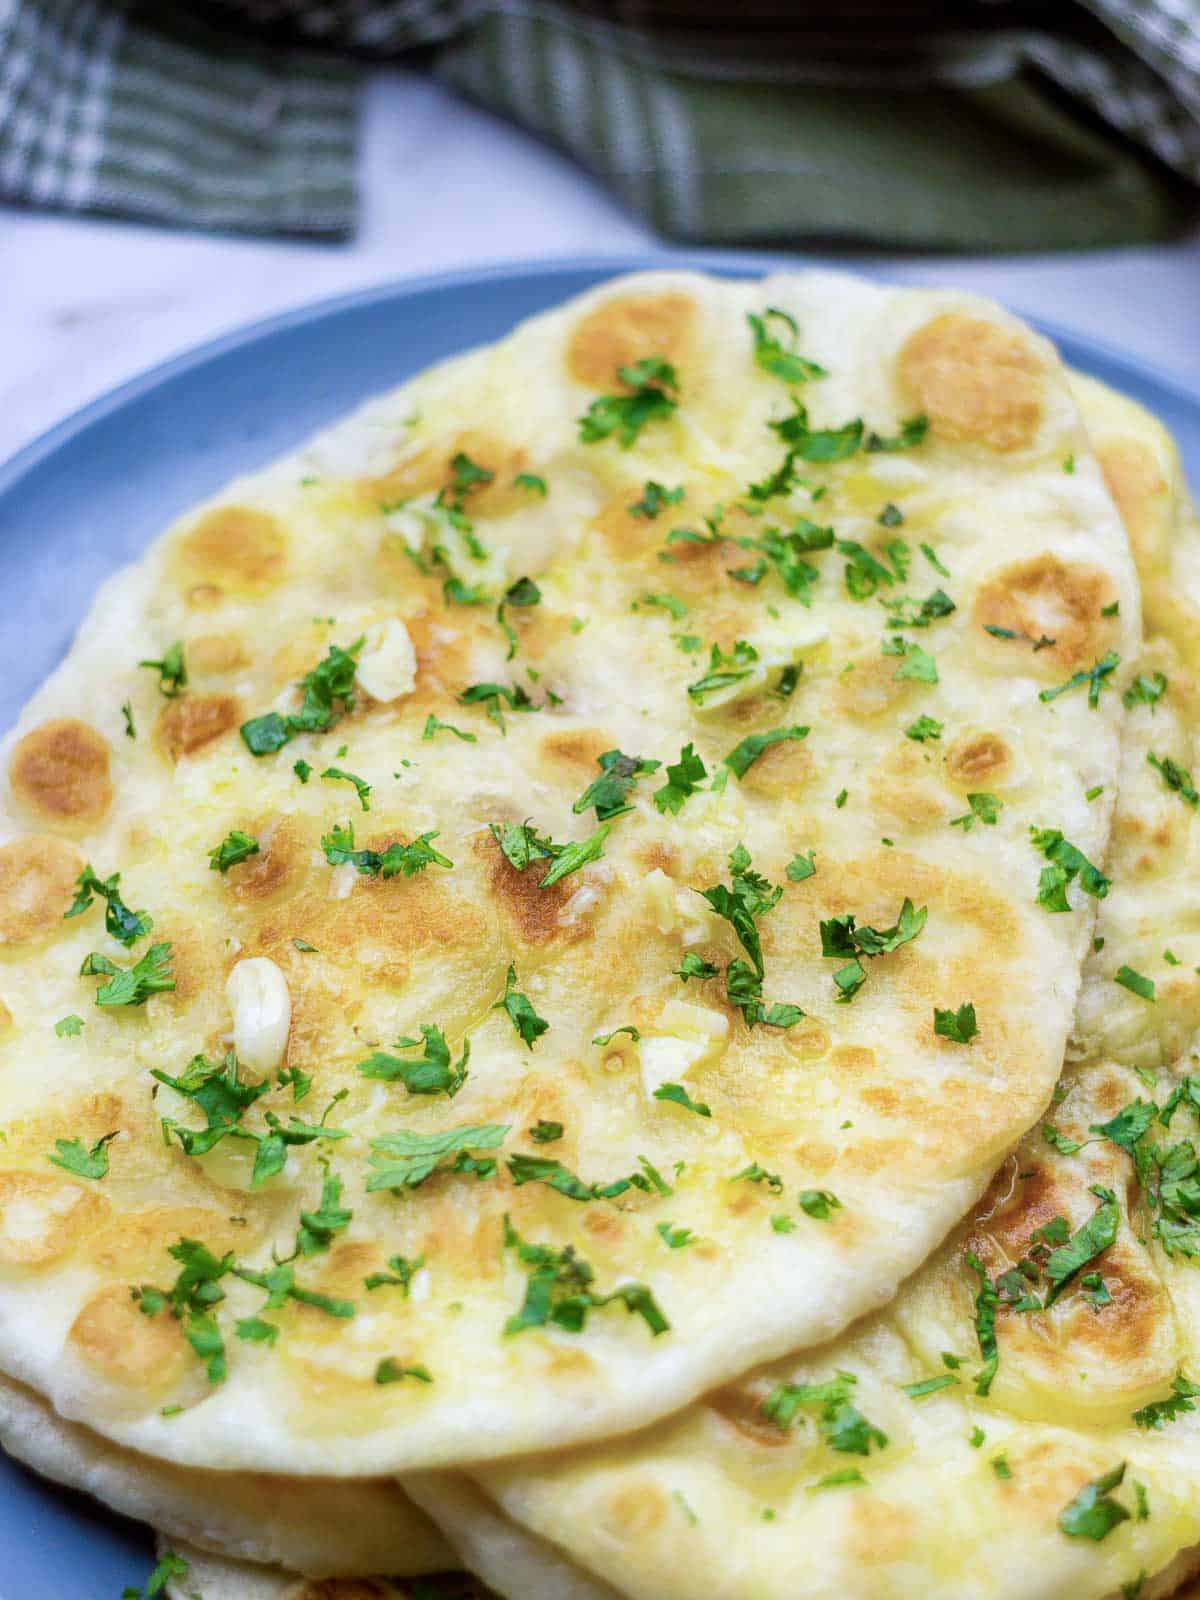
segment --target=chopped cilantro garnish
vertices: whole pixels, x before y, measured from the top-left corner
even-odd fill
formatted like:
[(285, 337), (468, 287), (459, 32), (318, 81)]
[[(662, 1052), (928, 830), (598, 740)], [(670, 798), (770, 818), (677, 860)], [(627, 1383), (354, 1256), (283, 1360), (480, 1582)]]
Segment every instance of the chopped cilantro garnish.
[(686, 800), (699, 789), (707, 775), (707, 770), (702, 759), (696, 753), (690, 742), (682, 748), (678, 762), (666, 766), (665, 770), (668, 781), (664, 786), (655, 791), (653, 796), (654, 804), (660, 812), (676, 814), (681, 810)]
[(656, 772), (662, 764), (658, 761), (625, 754), (615, 748), (602, 754), (597, 758), (603, 774), (591, 783), (573, 805), (573, 813), (578, 815), (590, 807), (594, 808), (597, 820), (603, 822), (633, 809), (628, 800), (639, 776)]
[(1117, 1526), (1131, 1517), (1130, 1511), (1111, 1495), (1111, 1491), (1122, 1485), (1126, 1471), (1126, 1464), (1122, 1463), (1109, 1472), (1087, 1483), (1061, 1511), (1057, 1519), (1060, 1530), (1068, 1536), (1100, 1542)]
[(378, 1271), (370, 1274), (363, 1280), (365, 1288), (370, 1291), (383, 1287), (400, 1287), (404, 1298), (408, 1298), (412, 1281), (417, 1272), (425, 1265), (425, 1259), (423, 1255), (411, 1260), (401, 1255), (394, 1255), (387, 1260), (388, 1271)]
[(677, 975), (685, 983), (691, 979), (705, 981), (717, 975), (719, 968), (713, 964), (701, 958), (696, 952), (688, 951), (683, 955), (680, 968), (675, 970)]
[(463, 1125), (427, 1136), (409, 1129), (401, 1129), (371, 1141), (370, 1170), (366, 1182), (368, 1192), (386, 1189), (414, 1188), (425, 1181), (448, 1155), (456, 1156), (449, 1170), (456, 1172), (473, 1172), (482, 1180), (495, 1172), (495, 1161), (489, 1157), (480, 1162), (470, 1155), (470, 1151), (493, 1149), (501, 1144), (510, 1130), (506, 1124)]
[(1138, 704), (1146, 704), (1153, 707), (1166, 691), (1168, 684), (1166, 676), (1160, 670), (1147, 674), (1138, 673), (1124, 693), (1123, 702), (1128, 709)]
[(555, 1158), (517, 1153), (508, 1158), (507, 1167), (514, 1184), (519, 1187), (529, 1182), (543, 1183), (568, 1198), (581, 1202), (615, 1198), (633, 1188), (649, 1193), (660, 1188), (644, 1170), (606, 1183), (587, 1184)]
[(807, 408), (794, 398), (792, 415), (769, 424), (788, 448), (789, 458), (816, 464), (826, 464), (841, 461), (851, 456), (859, 449), (863, 436), (863, 421), (857, 417), (838, 428), (822, 430), (809, 428)]
[(119, 892), (120, 873), (112, 874), (102, 881), (88, 864), (75, 881), (75, 898), (71, 906), (64, 914), (64, 920), (80, 915), (92, 905), (94, 896), (99, 896), (106, 901), (105, 924), (106, 931), (121, 944), (128, 947), (151, 932), (154, 920), (145, 911), (133, 912), (124, 903)]
[(539, 882), (539, 887), (547, 888), (603, 855), (603, 847), (611, 828), (611, 823), (603, 823), (587, 839), (563, 845), (550, 846), (555, 860), (546, 875)]
[(209, 853), (210, 869), (225, 873), (233, 866), (260, 852), (260, 846), (257, 839), (237, 829), (230, 831), (222, 842)]
[(655, 1100), (672, 1102), (702, 1117), (711, 1118), (711, 1110), (707, 1104), (693, 1100), (683, 1085), (676, 1083), (663, 1083), (653, 1092)]
[(380, 1360), (375, 1370), (374, 1380), (379, 1386), (401, 1381), (406, 1378), (411, 1378), (425, 1384), (430, 1384), (435, 1380), (425, 1366), (418, 1364), (406, 1367), (400, 1365), (393, 1357), (385, 1357)]
[(298, 684), (304, 693), (301, 705), (297, 712), (284, 715), (271, 711), (243, 724), (239, 731), (252, 756), (262, 756), (278, 751), (300, 732), (324, 732), (335, 725), (342, 715), (353, 709), (357, 656), (365, 641), (361, 637), (348, 647), (330, 646), (326, 655)]
[(645, 482), (641, 498), (628, 507), (630, 514), (648, 519), (656, 518), (666, 506), (678, 504), (683, 500), (685, 491), (681, 485), (671, 490), (651, 479)]
[(515, 966), (510, 964), (507, 970), (504, 996), (492, 1009), (504, 1009), (520, 1038), (532, 1049), (534, 1043), (550, 1026), (546, 1020), (538, 1015), (529, 998), (516, 989), (517, 976)]
[(724, 764), (740, 779), (768, 748), (781, 742), (803, 740), (811, 730), (803, 725), (783, 728), (778, 728), (765, 733), (746, 735), (724, 759)]
[(952, 820), (950, 826), (961, 826), (964, 832), (969, 832), (977, 819), (985, 825), (994, 826), (1004, 803), (997, 797), (985, 792), (967, 794), (969, 810), (961, 816)]
[(970, 1002), (965, 1002), (955, 1010), (934, 1008), (934, 1033), (959, 1044), (969, 1044), (979, 1033), (974, 1005)]
[(919, 547), (929, 564), (941, 575), (947, 578), (951, 576), (950, 572), (939, 559), (930, 543), (922, 542)]
[(593, 401), (579, 421), (579, 437), (582, 443), (600, 442), (617, 433), (623, 448), (631, 448), (644, 426), (653, 420), (669, 418), (677, 408), (678, 378), (674, 368), (660, 357), (648, 357), (629, 366), (618, 366), (617, 377), (630, 393), (602, 396)]
[(883, 641), (882, 650), (884, 655), (898, 656), (902, 658), (901, 664), (893, 675), (896, 680), (910, 680), (936, 685), (939, 681), (936, 663), (933, 657), (914, 641), (906, 640), (897, 634)]
[(915, 910), (912, 901), (906, 896), (896, 923), (889, 928), (879, 929), (869, 926), (857, 927), (855, 914), (843, 913), (819, 923), (823, 958), (844, 960), (846, 964), (834, 974), (837, 1002), (850, 1002), (866, 981), (866, 970), (862, 964), (862, 957), (872, 959), (882, 954), (892, 952), (915, 939), (921, 932), (927, 920), (927, 908)]
[(911, 1399), (920, 1399), (949, 1387), (957, 1385), (960, 1380), (951, 1373), (943, 1374), (901, 1386), (905, 1394)]
[[(747, 321), (754, 336), (754, 360), (760, 370), (789, 384), (796, 385), (827, 375), (826, 369), (794, 352), (799, 331), (794, 318), (780, 308), (768, 307), (762, 315), (747, 313)], [(772, 331), (772, 324), (779, 324), (779, 334)]]
[(122, 1600), (157, 1600), (165, 1594), (168, 1582), (174, 1579), (182, 1580), (188, 1575), (189, 1563), (175, 1552), (167, 1550), (161, 1555), (143, 1589), (126, 1586), (122, 1592)]
[(512, 660), (518, 647), (518, 635), (507, 619), (507, 607), (523, 609), (540, 604), (542, 597), (541, 589), (530, 577), (524, 575), (508, 587), (497, 609), (497, 621), (508, 641), (509, 646), (506, 660)]
[(927, 628), (935, 621), (954, 613), (956, 608), (955, 603), (941, 588), (937, 588), (923, 600), (919, 601), (909, 595), (880, 601), (889, 611), (888, 625), (894, 627)]
[(299, 759), (293, 764), (293, 771), (299, 779), (302, 784), (307, 784), (313, 770), (312, 766), (306, 761)]
[(559, 1122), (540, 1118), (528, 1131), (533, 1142), (541, 1144), (556, 1142), (564, 1136), (564, 1125)]
[(1076, 1155), (1086, 1141), (1078, 1141), (1064, 1134), (1052, 1124), (1047, 1123), (1042, 1126), (1043, 1139), (1060, 1154), (1067, 1156)]
[(795, 1005), (780, 1004), (766, 1005), (761, 997), (765, 972), (757, 921), (777, 904), (782, 894), (782, 886), (773, 886), (752, 868), (749, 852), (739, 843), (729, 857), (731, 881), (729, 886), (721, 884), (699, 892), (718, 916), (730, 923), (749, 961), (737, 956), (727, 964), (725, 973), (727, 997), (742, 1013), (747, 1024), (790, 1027), (805, 1014)]
[(137, 735), (132, 708), (130, 701), (126, 700), (121, 704), (120, 709), (124, 723), (124, 732), (126, 737), (130, 739), (136, 739)]
[(51, 1163), (79, 1177), (99, 1180), (107, 1174), (109, 1167), (107, 1145), (117, 1136), (118, 1129), (103, 1136), (87, 1148), (79, 1138), (68, 1140), (61, 1138), (56, 1139), (56, 1153), (46, 1157)]
[(131, 969), (122, 969), (102, 954), (94, 952), (86, 957), (80, 969), (80, 976), (104, 975), (110, 979), (96, 991), (95, 1004), (102, 1006), (141, 1005), (154, 993), (173, 991), (177, 985), (171, 973), (172, 948), (169, 942), (153, 944)]
[(999, 1365), (999, 1353), (996, 1332), (996, 1314), (999, 1304), (999, 1295), (990, 1280), (982, 1262), (974, 1253), (968, 1252), (965, 1257), (966, 1263), (978, 1278), (979, 1288), (974, 1301), (975, 1312), (974, 1320), (977, 1339), (983, 1364), (975, 1379), (975, 1393), (983, 1398), (988, 1395)]
[(443, 596), (447, 605), (455, 604), (467, 606), (478, 606), (486, 603), (490, 597), (488, 591), (480, 584), (468, 585), (457, 577), (453, 576), (443, 581)]
[(504, 1333), (510, 1337), (529, 1328), (553, 1325), (569, 1332), (581, 1332), (590, 1312), (618, 1301), (632, 1314), (641, 1317), (655, 1338), (669, 1329), (670, 1325), (647, 1286), (636, 1282), (622, 1285), (605, 1296), (594, 1290), (594, 1270), (569, 1245), (560, 1250), (547, 1245), (530, 1244), (521, 1239), (506, 1216), (504, 1228), (504, 1247), (515, 1251), (519, 1260), (529, 1271), (523, 1304), (506, 1322)]
[(842, 1208), (842, 1202), (828, 1189), (802, 1189), (798, 1195), (799, 1206), (808, 1216), (816, 1220), (825, 1221), (830, 1220), (833, 1210)]
[(683, 1248), (694, 1241), (695, 1236), (692, 1230), (686, 1227), (677, 1228), (668, 1222), (659, 1222), (656, 1227), (656, 1231), (668, 1248), (673, 1250)]
[(922, 742), (940, 739), (944, 729), (943, 723), (923, 713), (905, 731), (905, 736), (917, 742)]
[(688, 686), (688, 695), (698, 705), (703, 705), (708, 696), (731, 687), (749, 677), (758, 658), (758, 652), (748, 641), (738, 639), (728, 654), (724, 653), (716, 643), (711, 645), (708, 671), (694, 683)]
[(156, 670), (159, 674), (159, 691), (168, 698), (177, 697), (187, 685), (188, 681), (182, 642), (176, 640), (166, 651), (162, 660), (143, 660), (138, 663), (140, 667)]
[(439, 719), (432, 713), (428, 713), (421, 738), (425, 741), (432, 740), (438, 732), (445, 731), (452, 733), (455, 737), (464, 742), (477, 742), (477, 736), (472, 732), (462, 730), (455, 726)]
[(458, 696), (458, 703), (466, 705), (482, 704), (488, 717), (505, 733), (506, 727), (503, 707), (507, 706), (510, 712), (532, 712), (537, 709), (523, 687), (518, 684), (507, 686), (486, 682), (471, 685)]
[(218, 1259), (199, 1241), (184, 1237), (168, 1248), (168, 1254), (180, 1264), (180, 1270), (170, 1290), (144, 1284), (132, 1289), (132, 1297), (143, 1314), (153, 1317), (166, 1308), (176, 1320), (182, 1321), (185, 1338), (204, 1365), (209, 1382), (222, 1382), (227, 1372), (225, 1346), (212, 1309), (226, 1297), (219, 1286), (220, 1279), (233, 1269), (233, 1252)]
[(431, 846), (430, 841), (438, 836), (438, 830), (430, 830), (408, 843), (393, 842), (382, 852), (369, 849), (355, 849), (353, 823), (342, 824), (335, 824), (330, 833), (322, 836), (321, 846), (329, 864), (335, 866), (351, 864), (363, 875), (388, 879), (399, 875), (412, 876), (433, 864), (449, 869), (454, 863)]
[(594, 1036), (591, 1042), (594, 1046), (604, 1047), (608, 1046), (614, 1038), (621, 1034), (628, 1034), (634, 1042), (640, 1040), (641, 1036), (640, 1030), (632, 1024), (626, 1024), (618, 1027), (608, 1032)]
[(875, 520), (878, 524), (885, 527), (895, 527), (904, 524), (904, 516), (899, 507), (892, 502), (887, 502)]
[(58, 1037), (75, 1037), (81, 1033), (85, 1025), (83, 1019), (74, 1013), (62, 1018), (54, 1024), (54, 1031)]
[(783, 1189), (783, 1182), (779, 1175), (770, 1172), (760, 1166), (758, 1162), (754, 1162), (740, 1172), (734, 1175), (732, 1181), (746, 1181), (756, 1183), (764, 1183), (772, 1194), (781, 1194)]
[(843, 809), (847, 801), (849, 791), (844, 787), (835, 798), (835, 806), (838, 810)]
[(634, 606), (646, 606), (663, 609), (669, 612), (673, 619), (678, 621), (688, 614), (688, 606), (672, 594), (665, 592), (661, 593), (643, 592)]
[(836, 1451), (867, 1456), (872, 1448), (884, 1449), (888, 1442), (887, 1436), (865, 1418), (852, 1401), (858, 1379), (851, 1372), (839, 1371), (835, 1379), (821, 1384), (780, 1384), (762, 1401), (760, 1409), (765, 1417), (781, 1429), (786, 1430), (791, 1426), (802, 1407), (819, 1406), (818, 1430), (823, 1441)]
[(536, 474), (525, 472), (520, 472), (513, 478), (513, 486), (525, 489), (544, 498), (548, 491), (546, 482), (544, 478)]
[(470, 1054), (470, 1040), (464, 1040), (462, 1054), (457, 1063), (451, 1066), (451, 1053), (442, 1030), (434, 1024), (420, 1024), (421, 1040), (406, 1036), (396, 1041), (398, 1049), (415, 1049), (424, 1047), (418, 1057), (407, 1059), (378, 1050), (357, 1065), (357, 1070), (363, 1077), (388, 1081), (401, 1080), (411, 1094), (456, 1096), (466, 1081)]
[(1200, 1387), (1178, 1372), (1172, 1383), (1172, 1394), (1163, 1400), (1147, 1404), (1132, 1414), (1132, 1419), (1138, 1427), (1148, 1430), (1157, 1430), (1167, 1423), (1175, 1420), (1182, 1414), (1193, 1412), (1196, 1408), (1193, 1401), (1200, 1396)]
[(356, 791), (363, 812), (370, 812), (370, 797), (372, 786), (354, 774), (334, 766), (330, 766), (321, 773), (322, 779), (334, 781), (343, 781), (352, 784)]
[(1095, 662), (1091, 668), (1077, 672), (1062, 684), (1039, 692), (1039, 701), (1049, 702), (1077, 687), (1088, 684), (1088, 704), (1093, 709), (1098, 706), (1100, 694), (1108, 678), (1120, 663), (1120, 655), (1110, 650)]
[(1121, 965), (1115, 975), (1114, 981), (1146, 1001), (1154, 1001), (1156, 997), (1156, 987), (1155, 982), (1126, 965)]
[(868, 453), (885, 452), (894, 452), (916, 447), (924, 440), (929, 426), (928, 418), (923, 415), (917, 415), (902, 422), (898, 435), (888, 437), (872, 432), (868, 435), (864, 448)]
[(785, 870), (785, 874), (790, 882), (803, 882), (815, 874), (814, 851), (811, 847), (807, 853), (798, 852), (793, 858)]
[(1004, 1452), (999, 1452), (990, 1462), (994, 1475), (1001, 1480), (1012, 1480), (1012, 1471)]
[(1178, 793), (1183, 800), (1194, 809), (1200, 808), (1200, 797), (1194, 785), (1191, 772), (1177, 763), (1171, 757), (1160, 757), (1152, 752), (1147, 755), (1148, 762), (1159, 772), (1167, 788)]
[(875, 595), (880, 586), (889, 587), (904, 582), (907, 574), (907, 545), (900, 539), (890, 541), (883, 552), (891, 563), (890, 567), (856, 540), (841, 538), (836, 541), (837, 551), (847, 558), (843, 573), (846, 591), (854, 600), (865, 600)]
[(1045, 855), (1050, 864), (1041, 871), (1036, 902), (1051, 912), (1068, 912), (1071, 908), (1066, 896), (1066, 888), (1077, 880), (1081, 891), (1097, 899), (1106, 898), (1111, 881), (1095, 867), (1078, 848), (1065, 839), (1060, 830), (1031, 827), (1030, 832), (1034, 847)]

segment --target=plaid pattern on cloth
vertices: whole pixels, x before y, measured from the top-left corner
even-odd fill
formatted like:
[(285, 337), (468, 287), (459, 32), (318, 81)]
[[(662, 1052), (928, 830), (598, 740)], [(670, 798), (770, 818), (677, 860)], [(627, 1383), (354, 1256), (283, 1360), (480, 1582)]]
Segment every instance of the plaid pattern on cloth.
[(139, 216), (184, 226), (339, 237), (354, 229), (356, 102), (366, 60), (411, 52), (453, 88), (564, 148), (667, 236), (691, 241), (781, 243), (817, 237), (885, 245), (1004, 250), (1101, 246), (1167, 237), (1195, 213), (1200, 185), (1200, 0), (1084, 0), (1051, 8), (1032, 0), (847, 0), (836, 6), (784, 0), (746, 0), (736, 9), (694, 0), (277, 0), (0, 0), (0, 198), (30, 205)]

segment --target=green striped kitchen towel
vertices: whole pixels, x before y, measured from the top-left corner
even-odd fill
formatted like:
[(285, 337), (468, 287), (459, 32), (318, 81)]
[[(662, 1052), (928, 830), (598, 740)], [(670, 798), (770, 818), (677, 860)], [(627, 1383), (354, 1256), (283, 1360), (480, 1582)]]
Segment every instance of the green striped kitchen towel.
[(898, 246), (1000, 250), (1101, 246), (1167, 237), (1195, 215), (1200, 185), (1200, 0), (1082, 0), (1050, 6), (1030, 0), (845, 0), (839, 5), (766, 0), (719, 5), (697, 0), (208, 0), (171, 4), (129, 0), (0, 0), (0, 199), (31, 205), (139, 216), (187, 226), (339, 237), (354, 229), (356, 103), (367, 61), (408, 53), (452, 87), (563, 147), (668, 237), (718, 243), (782, 243), (814, 238)]

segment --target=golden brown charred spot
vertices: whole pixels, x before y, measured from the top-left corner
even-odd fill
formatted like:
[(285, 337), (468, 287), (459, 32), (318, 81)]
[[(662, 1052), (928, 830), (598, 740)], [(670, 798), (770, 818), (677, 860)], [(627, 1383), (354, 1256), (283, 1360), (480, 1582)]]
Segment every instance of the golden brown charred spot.
[(104, 1220), (110, 1208), (103, 1196), (47, 1173), (11, 1170), (0, 1172), (0, 1262), (12, 1266), (37, 1267), (53, 1262), (73, 1252)]
[[(461, 501), (468, 516), (499, 516), (530, 505), (530, 492), (513, 482), (529, 466), (525, 451), (480, 430), (469, 430), (438, 444), (431, 444), (409, 455), (384, 476), (364, 481), (359, 487), (378, 506), (390, 506), (433, 491), (445, 491), (448, 498)], [(456, 487), (454, 460), (463, 455), (475, 467), (491, 474), (490, 481), (470, 481)]]
[(283, 817), (263, 825), (251, 826), (244, 830), (259, 840), (259, 852), (230, 868), (223, 876), (229, 892), (238, 900), (249, 905), (259, 904), (298, 892), (307, 877), (311, 845), (296, 818)]
[(947, 313), (933, 319), (911, 335), (898, 356), (898, 375), (902, 386), (927, 417), (935, 435), (954, 443), (977, 443), (1001, 452), (1028, 445), (1035, 437), (1042, 410), (1042, 360), (1021, 332), (994, 322), (957, 313)]
[(491, 835), (479, 838), (478, 847), (491, 862), (490, 884), (497, 906), (514, 927), (521, 940), (530, 945), (543, 945), (552, 941), (583, 937), (586, 930), (580, 925), (573, 930), (563, 925), (562, 915), (567, 904), (579, 885), (578, 879), (566, 878), (544, 889), (538, 886), (552, 864), (544, 859), (533, 861), (521, 871), (515, 870)]
[(581, 728), (572, 728), (550, 733), (542, 738), (539, 748), (540, 756), (566, 784), (578, 784), (583, 788), (599, 775), (599, 756), (615, 748), (615, 741), (612, 736), (601, 730)]
[(1033, 1232), (1061, 1215), (1068, 1215), (1069, 1194), (1060, 1189), (1053, 1172), (1043, 1165), (1025, 1166), (1017, 1176), (1007, 1162), (996, 1175), (979, 1209), (979, 1215), (987, 1217), (986, 1226), (972, 1235), (967, 1247), (985, 1261), (1014, 1263), (1027, 1254)]
[[(436, 694), (438, 686), (444, 691), (450, 688), (465, 687), (469, 679), (470, 662), (478, 629), (464, 618), (465, 626), (459, 626), (459, 619), (452, 613), (422, 613), (407, 620), (406, 625), (416, 653), (418, 694)], [(455, 721), (454, 707), (442, 705), (439, 712), (443, 719)]]
[[(1007, 659), (1017, 652), (1031, 656), (1033, 667), (1050, 675), (1063, 667), (1074, 668), (1099, 656), (1108, 625), (1101, 611), (1115, 599), (1110, 579), (1102, 570), (1080, 563), (1066, 563), (1048, 554), (1001, 570), (980, 589), (975, 601), (973, 617), (980, 628), (1000, 628), (1017, 635), (1014, 639), (984, 634), (989, 646)], [(1055, 642), (1033, 652), (1031, 644), (1045, 637)]]
[(805, 741), (781, 741), (768, 747), (746, 772), (742, 780), (742, 786), (749, 791), (774, 799), (798, 796), (812, 779), (816, 763)]
[(186, 658), (189, 675), (193, 678), (219, 676), (239, 670), (249, 665), (250, 656), (242, 640), (235, 635), (219, 634), (199, 635), (186, 643)]
[(947, 748), (945, 762), (945, 772), (949, 781), (963, 790), (975, 790), (986, 782), (1001, 783), (1009, 773), (1012, 757), (1009, 747), (1000, 735), (985, 732), (967, 735), (957, 740)]
[(854, 1560), (863, 1566), (892, 1565), (910, 1555), (919, 1526), (918, 1515), (907, 1506), (888, 1503), (876, 1497), (869, 1502), (851, 1500), (850, 1509), (851, 1540)]
[(244, 506), (227, 506), (208, 513), (180, 539), (175, 555), (191, 585), (209, 585), (220, 592), (257, 593), (276, 587), (286, 574), (289, 541), (285, 529), (273, 515)]
[(1154, 454), (1141, 440), (1131, 438), (1108, 443), (1097, 451), (1103, 475), (1131, 538), (1136, 543), (1153, 529), (1155, 518), (1165, 505), (1171, 489)]
[(170, 701), (163, 709), (158, 719), (157, 732), (160, 743), (174, 761), (196, 752), (239, 725), (243, 716), (241, 701), (234, 695), (213, 693), (209, 694), (188, 694)]
[(733, 1384), (707, 1395), (703, 1403), (712, 1413), (749, 1443), (771, 1449), (776, 1449), (787, 1444), (789, 1439), (788, 1431), (769, 1420), (762, 1410), (762, 1402), (769, 1391), (761, 1385), (753, 1387)]
[(683, 379), (695, 346), (698, 318), (697, 304), (681, 291), (668, 291), (649, 294), (634, 294), (612, 298), (595, 307), (576, 324), (567, 346), (566, 363), (570, 375), (580, 383), (592, 389), (612, 390), (616, 381), (617, 369), (657, 355), (673, 365)]
[(171, 1281), (178, 1269), (166, 1251), (182, 1237), (202, 1240), (217, 1257), (232, 1249), (244, 1250), (257, 1230), (230, 1222), (226, 1213), (206, 1206), (165, 1205), (124, 1213), (96, 1236), (89, 1250), (89, 1259), (100, 1272), (110, 1277), (140, 1281)]
[(663, 515), (653, 519), (633, 513), (632, 507), (639, 501), (642, 487), (631, 485), (620, 491), (595, 513), (592, 523), (606, 543), (614, 556), (627, 559), (663, 545), (669, 528), (663, 526)]
[(68, 1346), (94, 1373), (123, 1390), (131, 1390), (147, 1399), (171, 1390), (195, 1358), (184, 1338), (181, 1323), (164, 1308), (152, 1317), (145, 1315), (131, 1295), (130, 1285), (113, 1283), (101, 1288), (84, 1303), (67, 1334)]
[(601, 1517), (602, 1525), (614, 1536), (622, 1541), (650, 1534), (663, 1520), (669, 1508), (669, 1503), (664, 1492), (654, 1480), (649, 1478), (639, 1482), (636, 1477), (631, 1481), (621, 1484), (608, 1495)]
[(896, 708), (910, 698), (913, 688), (912, 681), (897, 679), (896, 673), (899, 663), (895, 657), (867, 655), (856, 658), (851, 669), (838, 678), (833, 693), (834, 704), (846, 714), (859, 720), (873, 720)]
[(22, 942), (59, 929), (72, 899), (74, 883), (84, 864), (77, 852), (63, 841), (50, 836), (27, 836), (0, 847), (0, 944)]
[(9, 774), (14, 796), (22, 808), (44, 819), (70, 825), (81, 825), (101, 820), (110, 808), (114, 790), (109, 775), (110, 749), (103, 737), (90, 725), (76, 718), (57, 718), (35, 727), (15, 745), (10, 762)]

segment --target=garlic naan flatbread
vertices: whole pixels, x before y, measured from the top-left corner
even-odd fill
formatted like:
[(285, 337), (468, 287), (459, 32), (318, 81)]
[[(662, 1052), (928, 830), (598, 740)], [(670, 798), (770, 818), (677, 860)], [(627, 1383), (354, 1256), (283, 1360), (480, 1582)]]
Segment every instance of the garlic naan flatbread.
[(70, 657), (29, 706), (7, 751), (0, 875), (0, 1364), (76, 1419), (134, 1449), (191, 1465), (333, 1475), (397, 1472), (562, 1445), (639, 1426), (762, 1361), (822, 1341), (890, 1296), (980, 1195), (997, 1163), (1044, 1107), (1058, 1073), (1102, 877), (1124, 685), (1140, 639), (1137, 587), (1123, 531), (1053, 349), (993, 305), (956, 294), (894, 291), (819, 272), (741, 285), (670, 273), (614, 282), (413, 383), (295, 457), (229, 487), (102, 591)]
[[(1198, 1166), (1200, 925), (1188, 887), (1200, 849), (1200, 803), (1190, 774), (1200, 725), (1200, 526), (1181, 496), (1178, 460), (1166, 432), (1135, 405), (1081, 380), (1078, 389), (1096, 448), (1128, 523), (1146, 580), (1147, 642), (1133, 681), (1106, 897), (1101, 904), (1068, 1063), (1050, 1111), (1000, 1170), (978, 1209), (887, 1309), (822, 1350), (756, 1373), (636, 1438), (538, 1462), (493, 1466), (477, 1476), (497, 1508), (526, 1527), (544, 1560), (557, 1550), (564, 1583), (581, 1569), (634, 1600), (690, 1600), (700, 1592), (724, 1600), (1090, 1600), (1167, 1595), (1200, 1560), (1200, 1170)], [(432, 1476), (413, 1487), (436, 1510), (441, 1483), (453, 1536), (463, 1491)], [(506, 1595), (502, 1541), (492, 1536), (476, 1566)]]
[(429, 1520), (406, 1499), (394, 1480), (358, 1480), (285, 1477), (251, 1473), (222, 1473), (180, 1467), (136, 1454), (55, 1413), (44, 1399), (9, 1379), (0, 1379), (0, 1448), (54, 1482), (88, 1493), (119, 1514), (152, 1524), (171, 1542), (187, 1541), (232, 1561), (285, 1565), (295, 1574), (349, 1576), (424, 1574), (452, 1569), (458, 1562)]

